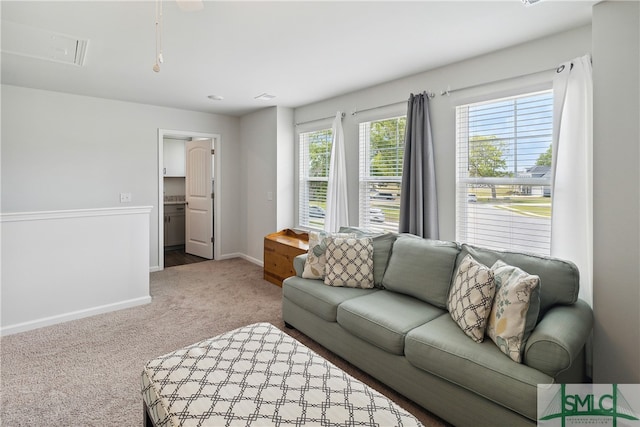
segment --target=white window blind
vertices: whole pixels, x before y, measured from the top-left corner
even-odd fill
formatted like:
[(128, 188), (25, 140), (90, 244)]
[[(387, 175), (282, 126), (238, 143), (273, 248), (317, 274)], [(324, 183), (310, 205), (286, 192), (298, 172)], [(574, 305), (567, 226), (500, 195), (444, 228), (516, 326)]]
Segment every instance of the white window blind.
[(456, 237), (459, 241), (495, 249), (515, 250), (546, 255), (550, 254), (551, 222), (551, 154), (553, 99), (552, 90), (460, 106), (456, 108), (457, 143)]
[(360, 149), (359, 209), (359, 226), (374, 231), (384, 231), (397, 232), (399, 225), (399, 216), (404, 148), (404, 139), (406, 123), (406, 116), (368, 122), (360, 123), (359, 128)]
[(310, 132), (300, 133), (299, 138), (300, 155), (299, 162), (300, 167), (299, 176), (299, 225), (309, 228), (323, 229), (324, 225), (326, 210), (327, 189), (332, 140), (332, 128)]

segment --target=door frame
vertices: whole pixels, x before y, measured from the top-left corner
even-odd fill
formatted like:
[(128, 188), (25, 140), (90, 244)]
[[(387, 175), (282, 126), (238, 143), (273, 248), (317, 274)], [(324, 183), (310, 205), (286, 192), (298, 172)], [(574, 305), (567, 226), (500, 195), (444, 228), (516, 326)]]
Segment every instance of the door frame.
[(214, 186), (213, 190), (215, 195), (213, 207), (214, 229), (214, 259), (220, 259), (221, 253), (219, 242), (220, 242), (221, 221), (220, 220), (220, 206), (222, 195), (220, 181), (221, 149), (221, 138), (220, 134), (176, 130), (162, 129), (158, 128), (158, 196), (157, 200), (158, 206), (158, 266), (159, 270), (164, 270), (164, 175), (163, 171), (164, 163), (164, 155), (163, 142), (164, 138), (188, 139), (191, 138), (206, 138), (212, 140), (212, 147), (215, 151), (214, 160), (214, 169), (212, 175), (214, 182)]

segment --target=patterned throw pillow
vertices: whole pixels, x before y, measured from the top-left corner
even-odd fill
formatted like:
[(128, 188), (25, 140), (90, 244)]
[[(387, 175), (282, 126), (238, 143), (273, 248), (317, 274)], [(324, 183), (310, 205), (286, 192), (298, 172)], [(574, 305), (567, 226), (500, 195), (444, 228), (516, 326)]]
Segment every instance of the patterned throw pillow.
[(309, 233), (309, 246), (308, 253), (302, 275), (303, 278), (316, 279), (324, 278), (324, 268), (326, 263), (326, 259), (325, 255), (326, 247), (324, 243), (324, 233), (313, 231)]
[[(499, 259), (492, 267), (495, 276), (496, 286), (496, 295), (487, 325), (487, 334), (496, 344), (500, 350), (516, 362), (520, 363), (522, 359), (522, 351), (527, 340), (535, 325), (539, 307), (532, 299), (540, 294), (535, 291), (539, 289), (540, 278), (536, 275), (531, 275), (516, 267), (508, 265)], [(536, 313), (530, 313), (532, 309)]]
[[(323, 279), (325, 275), (326, 255), (325, 257), (326, 247), (326, 238), (332, 235), (326, 232), (319, 232), (313, 231), (309, 233), (309, 248), (302, 276), (303, 278), (316, 279)], [(341, 237), (351, 237), (355, 234), (349, 233), (337, 233), (332, 236)]]
[(468, 336), (477, 342), (483, 342), (487, 319), (491, 311), (495, 290), (494, 275), (490, 268), (476, 261), (471, 255), (466, 255), (458, 266), (452, 287), (448, 296), (447, 307), (452, 318)]
[(324, 283), (331, 286), (341, 286), (363, 288), (372, 288), (374, 285), (373, 268), (373, 242), (371, 237), (332, 237), (327, 238), (325, 278)]

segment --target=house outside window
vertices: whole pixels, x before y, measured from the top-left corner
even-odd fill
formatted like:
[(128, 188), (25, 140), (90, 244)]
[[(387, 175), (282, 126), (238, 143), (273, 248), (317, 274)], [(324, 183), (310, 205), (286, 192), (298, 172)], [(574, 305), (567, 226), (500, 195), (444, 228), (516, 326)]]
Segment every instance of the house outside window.
[(379, 232), (397, 232), (399, 228), (399, 218), (404, 150), (404, 142), (406, 122), (406, 116), (402, 116), (373, 121), (360, 123), (359, 128), (360, 149), (359, 172), (359, 223), (360, 227)]
[(327, 190), (332, 140), (332, 128), (299, 133), (299, 197), (298, 220), (300, 226), (313, 229), (324, 229), (326, 210)]
[(551, 90), (464, 105), (456, 107), (456, 168), (457, 172), (456, 199), (456, 237), (458, 241), (500, 250), (514, 250), (546, 255), (550, 254), (552, 201), (551, 192), (551, 151), (553, 120), (553, 94)]

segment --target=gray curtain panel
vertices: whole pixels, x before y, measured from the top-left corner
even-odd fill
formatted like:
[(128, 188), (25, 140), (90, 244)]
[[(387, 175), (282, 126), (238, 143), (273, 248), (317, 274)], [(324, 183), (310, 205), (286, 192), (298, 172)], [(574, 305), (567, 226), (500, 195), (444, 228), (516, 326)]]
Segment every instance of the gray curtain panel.
[(426, 238), (439, 239), (438, 214), (434, 154), (429, 112), (429, 95), (425, 92), (417, 95), (411, 94), (408, 102), (402, 182), (399, 227), (400, 232), (414, 234)]

